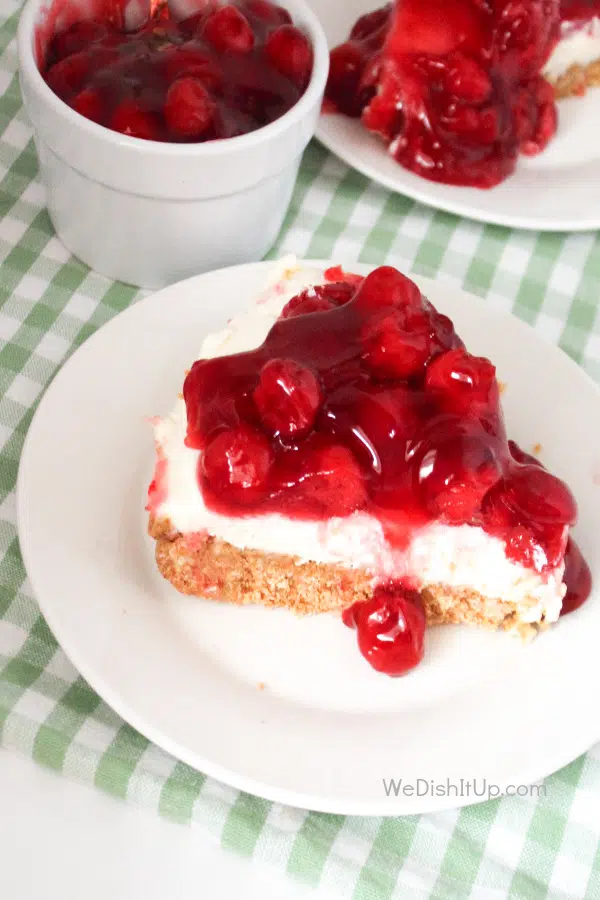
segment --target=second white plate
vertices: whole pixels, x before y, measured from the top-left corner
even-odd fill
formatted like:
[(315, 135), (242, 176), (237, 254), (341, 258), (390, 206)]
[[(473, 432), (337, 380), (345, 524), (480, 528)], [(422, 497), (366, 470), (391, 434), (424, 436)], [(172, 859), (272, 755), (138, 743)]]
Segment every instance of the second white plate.
[[(597, 123), (600, 119), (600, 90), (590, 90), (585, 97), (559, 102), (559, 129), (547, 150), (535, 158), (520, 157), (515, 173), (502, 184), (490, 190), (449, 186), (428, 181), (403, 168), (388, 155), (382, 142), (366, 130), (359, 121), (339, 115), (321, 115), (316, 136), (332, 152), (368, 177), (390, 189), (429, 206), (485, 222), (519, 228), (549, 231), (586, 231), (600, 228), (600, 143), (597, 136)], [(358, 16), (384, 4), (375, 0), (347, 0), (343, 4), (330, 0), (309, 0), (324, 27), (330, 46), (334, 46), (346, 39)]]
[[(600, 599), (598, 595), (526, 648), (510, 636), (457, 627), (430, 629), (424, 663), (406, 677), (394, 680), (375, 673), (358, 653), (355, 635), (333, 615), (299, 619), (286, 611), (235, 607), (178, 595), (159, 575), (153, 560), (153, 542), (146, 536), (145, 493), (153, 471), (154, 451), (149, 416), (169, 411), (205, 335), (245, 308), (264, 283), (270, 264), (260, 263), (206, 274), (166, 289), (123, 312), (92, 336), (59, 372), (42, 401), (25, 440), (18, 480), (18, 526), (24, 561), (40, 606), (59, 642), (86, 679), (117, 712), (154, 742), (198, 769), (242, 789), (287, 804), (336, 813), (392, 816), (466, 804), (485, 797), (446, 788), (476, 779), (500, 790), (531, 782), (566, 764), (600, 737), (598, 717)], [(600, 586), (600, 391), (573, 362), (513, 317), (494, 314), (481, 301), (443, 283), (418, 280), (432, 301), (454, 320), (470, 350), (490, 356), (507, 388), (503, 396), (510, 433), (526, 448), (542, 443), (544, 461), (571, 485), (581, 507), (577, 536)], [(400, 779), (413, 790), (388, 796), (389, 779)]]

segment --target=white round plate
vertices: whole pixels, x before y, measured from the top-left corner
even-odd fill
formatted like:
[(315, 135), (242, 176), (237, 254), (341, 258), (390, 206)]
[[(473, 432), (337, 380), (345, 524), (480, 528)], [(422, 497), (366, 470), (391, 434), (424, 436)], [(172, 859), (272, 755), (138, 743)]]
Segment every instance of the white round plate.
[[(179, 595), (156, 571), (143, 508), (155, 458), (149, 416), (168, 413), (205, 335), (245, 308), (264, 283), (271, 264), (259, 263), (206, 274), (167, 288), (117, 316), (80, 347), (52, 382), (33, 420), (23, 450), (18, 481), (18, 526), (24, 561), (40, 606), (59, 642), (86, 679), (116, 711), (151, 740), (198, 769), (239, 788), (287, 804), (334, 813), (388, 815), (426, 811), (485, 799), (444, 787), (484, 778), (499, 791), (531, 782), (566, 764), (600, 738), (597, 708), (599, 671), (600, 596), (525, 647), (511, 636), (458, 627), (430, 629), (424, 662), (406, 677), (394, 680), (375, 673), (358, 653), (355, 634), (332, 615), (297, 619), (290, 612), (236, 607)], [(468, 347), (495, 360), (500, 379), (507, 384), (504, 396), (510, 433), (527, 449), (541, 442), (544, 461), (571, 484), (581, 507), (577, 536), (600, 585), (600, 391), (574, 363), (515, 318), (490, 312), (483, 302), (451, 286), (418, 279), (431, 300), (454, 319)], [(398, 797), (387, 796), (383, 779), (404, 779)]]
[[(390, 189), (429, 206), (481, 221), (518, 228), (548, 231), (582, 231), (600, 228), (600, 144), (597, 138), (597, 123), (600, 116), (600, 90), (590, 90), (585, 97), (559, 101), (559, 131), (547, 149), (535, 158), (520, 157), (515, 173), (503, 183), (489, 190), (451, 186), (428, 181), (403, 168), (388, 155), (382, 142), (366, 130), (359, 121), (340, 115), (322, 114), (316, 136), (332, 152), (363, 174)], [(364, 13), (383, 5), (383, 0), (345, 0), (344, 4), (331, 0), (311, 0), (311, 5), (320, 18), (331, 48), (345, 40), (358, 17)]]

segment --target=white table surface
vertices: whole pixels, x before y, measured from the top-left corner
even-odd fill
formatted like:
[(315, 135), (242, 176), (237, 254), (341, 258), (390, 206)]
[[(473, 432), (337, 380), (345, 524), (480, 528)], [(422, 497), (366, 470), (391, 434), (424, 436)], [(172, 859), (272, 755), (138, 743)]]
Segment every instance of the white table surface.
[(165, 900), (259, 900), (326, 900), (329, 895), (305, 888), (278, 872), (223, 851), (198, 827), (183, 827), (166, 822), (154, 814), (127, 805), (95, 790), (44, 770), (29, 760), (0, 749), (0, 792), (2, 813), (0, 819), (0, 897), (12, 900)]

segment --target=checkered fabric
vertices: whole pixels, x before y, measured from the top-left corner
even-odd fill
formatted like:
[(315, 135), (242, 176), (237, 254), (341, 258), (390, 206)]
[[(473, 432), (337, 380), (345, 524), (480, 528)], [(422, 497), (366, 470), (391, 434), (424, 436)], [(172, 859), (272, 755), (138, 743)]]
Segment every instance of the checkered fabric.
[[(355, 900), (406, 898), (600, 898), (600, 745), (547, 780), (545, 796), (503, 799), (433, 815), (379, 819), (316, 814), (275, 805), (219, 784), (170, 757), (123, 722), (81, 678), (60, 649), (39, 611), (24, 570), (17, 539), (14, 490), (21, 448), (34, 410), (46, 385), (69, 354), (106, 321), (143, 295), (133, 288), (103, 279), (72, 258), (54, 235), (44, 204), (30, 128), (21, 106), (14, 39), (20, 6), (14, 0), (2, 0), (0, 23), (0, 744), (59, 772), (181, 823), (197, 823), (224, 847), (274, 865), (301, 879)], [(389, 192), (348, 168), (314, 142), (306, 152), (290, 210), (272, 257), (291, 251), (299, 256), (397, 264), (405, 270), (450, 279), (493, 307), (513, 312), (564, 350), (600, 381), (600, 240), (596, 234), (535, 234), (479, 224), (425, 208)]]

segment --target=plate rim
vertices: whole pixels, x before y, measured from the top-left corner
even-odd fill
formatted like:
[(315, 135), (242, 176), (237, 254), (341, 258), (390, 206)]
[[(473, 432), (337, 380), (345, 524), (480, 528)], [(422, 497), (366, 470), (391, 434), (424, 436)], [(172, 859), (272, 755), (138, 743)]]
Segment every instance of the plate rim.
[[(357, 160), (352, 150), (352, 143), (334, 139), (325, 123), (328, 118), (346, 118), (340, 113), (320, 112), (314, 137), (331, 153), (347, 165), (367, 178), (398, 195), (403, 196), (429, 209), (448, 213), (467, 220), (518, 230), (564, 234), (596, 232), (600, 227), (600, 213), (594, 218), (584, 220), (570, 219), (549, 221), (544, 218), (506, 214), (479, 209), (460, 200), (458, 193), (456, 201), (442, 197), (438, 200), (431, 196), (431, 192), (436, 190), (436, 183), (420, 177), (397, 164), (401, 171), (414, 177), (416, 184), (398, 185), (395, 180), (362, 160)], [(443, 188), (452, 188), (458, 192), (471, 189), (444, 184)], [(494, 188), (481, 192), (490, 195)], [(385, 149), (382, 144), (381, 151), (385, 157)], [(514, 189), (518, 189), (518, 184), (513, 184)], [(510, 183), (510, 176), (505, 183)]]
[[(20, 456), (16, 488), (17, 532), (24, 564), (36, 600), (42, 613), (63, 651), (90, 685), (121, 717), (151, 741), (195, 769), (230, 786), (271, 801), (318, 812), (346, 815), (391, 816), (425, 813), (466, 806), (485, 801), (487, 797), (463, 799), (454, 797), (418, 798), (403, 798), (401, 802), (386, 801), (331, 802), (323, 796), (283, 789), (238, 773), (210, 760), (202, 759), (197, 752), (179, 744), (129, 706), (128, 701), (106, 683), (104, 675), (88, 665), (76, 646), (65, 633), (61, 622), (54, 618), (52, 604), (46, 605), (43, 591), (38, 591), (37, 575), (32, 576), (26, 535), (23, 484), (29, 452), (35, 438), (35, 423), (46, 396), (58, 379), (62, 380), (72, 360), (85, 352), (89, 344), (114, 323), (163, 293), (185, 286), (218, 272), (235, 271), (259, 267), (266, 272), (276, 263), (270, 260), (223, 268), (189, 278), (142, 298), (114, 316), (100, 327), (67, 358), (46, 387), (28, 429)], [(577, 750), (556, 754), (551, 767), (533, 765), (526, 771), (521, 769), (518, 774), (501, 780), (502, 794), (510, 783), (532, 784), (548, 776), (585, 752), (600, 738), (600, 727), (594, 729), (594, 737), (583, 736)], [(561, 348), (551, 342), (512, 312), (489, 308), (485, 312), (493, 318), (510, 319), (524, 331), (533, 332), (537, 339), (560, 353), (579, 377), (585, 378), (595, 391), (600, 403), (600, 386)], [(478, 295), (468, 291), (452, 280), (441, 276), (435, 279), (415, 274), (416, 281), (424, 284), (447, 281), (454, 291), (478, 299)], [(334, 263), (330, 260), (303, 259), (298, 261), (302, 265), (325, 268)], [(353, 262), (347, 264), (359, 271), (368, 271), (374, 268), (374, 264)]]

